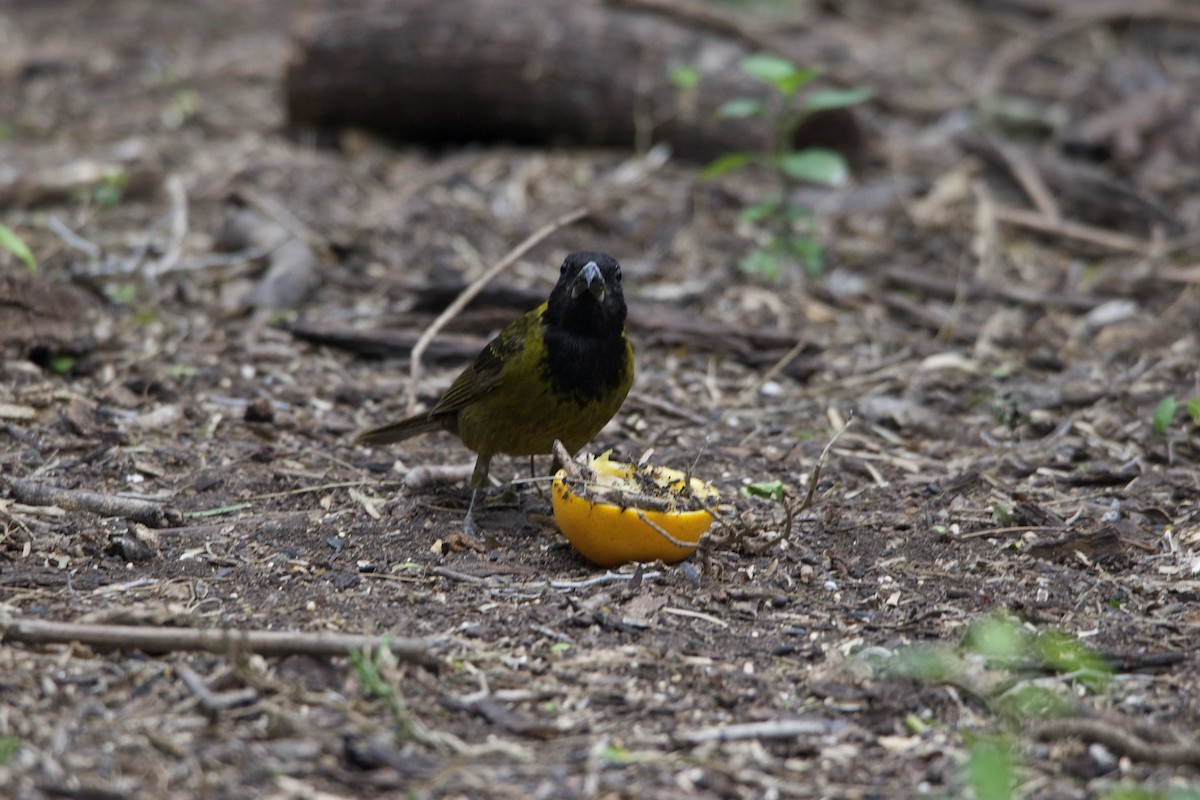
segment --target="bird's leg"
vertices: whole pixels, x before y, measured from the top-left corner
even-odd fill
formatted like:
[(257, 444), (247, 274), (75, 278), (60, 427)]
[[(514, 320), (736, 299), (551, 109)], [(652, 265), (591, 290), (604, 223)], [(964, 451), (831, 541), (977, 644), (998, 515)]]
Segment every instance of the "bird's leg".
[(479, 533), (479, 529), (473, 518), (473, 510), (480, 490), (477, 488), (472, 488), (471, 497), (466, 515), (463, 524), (463, 534), (472, 538), (478, 538)]
[(464, 535), (475, 539), (479, 533), (479, 529), (474, 521), (473, 512), (479, 493), (487, 485), (488, 472), (490, 464), (491, 454), (480, 452), (477, 456), (470, 483), (472, 490), (471, 498), (463, 525)]

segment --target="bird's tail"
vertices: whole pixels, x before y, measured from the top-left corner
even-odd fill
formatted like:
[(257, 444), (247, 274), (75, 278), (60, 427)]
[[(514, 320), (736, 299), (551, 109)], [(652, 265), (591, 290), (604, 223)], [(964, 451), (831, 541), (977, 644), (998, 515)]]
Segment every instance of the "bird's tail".
[(401, 441), (417, 435), (442, 429), (442, 424), (428, 415), (428, 413), (423, 413), (376, 428), (365, 431), (356, 436), (355, 443), (360, 444), (385, 444)]

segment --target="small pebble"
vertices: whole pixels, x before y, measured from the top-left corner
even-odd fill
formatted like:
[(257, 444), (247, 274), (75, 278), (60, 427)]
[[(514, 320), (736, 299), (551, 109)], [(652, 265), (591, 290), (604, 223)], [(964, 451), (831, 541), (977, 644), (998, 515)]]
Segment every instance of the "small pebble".
[(262, 397), (256, 397), (246, 408), (244, 414), (244, 421), (252, 423), (270, 423), (274, 421), (274, 409), (270, 401)]

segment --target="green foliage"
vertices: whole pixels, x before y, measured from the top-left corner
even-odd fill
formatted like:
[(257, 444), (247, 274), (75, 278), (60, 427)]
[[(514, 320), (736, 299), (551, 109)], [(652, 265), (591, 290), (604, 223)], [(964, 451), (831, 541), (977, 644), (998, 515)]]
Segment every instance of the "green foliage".
[(59, 374), (65, 374), (71, 371), (75, 367), (77, 360), (75, 357), (67, 355), (59, 355), (50, 358), (48, 364), (51, 370)]
[(25, 264), (28, 271), (32, 273), (37, 271), (37, 262), (32, 252), (21, 237), (4, 224), (0, 224), (0, 248), (8, 251), (18, 258)]
[[(848, 178), (848, 168), (841, 154), (825, 148), (794, 149), (795, 130), (813, 113), (857, 105), (869, 99), (874, 91), (864, 88), (818, 90), (801, 95), (801, 91), (821, 76), (822, 71), (814, 68), (800, 68), (786, 59), (769, 54), (747, 56), (740, 63), (740, 69), (747, 75), (769, 86), (772, 91), (772, 102), (768, 103), (756, 97), (734, 97), (720, 106), (716, 115), (722, 119), (741, 119), (761, 117), (771, 122), (776, 137), (773, 147), (763, 152), (732, 152), (719, 157), (700, 172), (701, 178), (712, 179), (751, 165), (763, 167), (775, 174), (781, 189), (778, 197), (747, 207), (739, 218), (767, 235), (767, 243), (756, 248), (739, 261), (740, 270), (774, 281), (797, 264), (811, 274), (819, 273), (823, 262), (822, 248), (813, 236), (813, 220), (810, 211), (791, 202), (790, 195), (798, 183), (813, 183), (831, 186), (843, 185)], [(678, 80), (678, 68), (672, 72), (672, 81), (678, 86), (689, 88), (694, 84)]]
[(13, 735), (0, 736), (0, 765), (6, 764), (21, 749), (21, 741), (20, 737)]
[[(1172, 395), (1167, 395), (1154, 408), (1151, 419), (1153, 432), (1157, 435), (1164, 436), (1169, 432), (1180, 409), (1180, 402)], [(1200, 428), (1200, 397), (1192, 397), (1183, 406), (1187, 419), (1185, 425), (1191, 428)]]
[(946, 683), (962, 670), (961, 660), (948, 650), (925, 647), (915, 647), (902, 650), (883, 665), (883, 671), (890, 676), (908, 678), (929, 683)]
[(1161, 400), (1156, 406), (1152, 415), (1152, 424), (1155, 434), (1160, 435), (1164, 435), (1171, 424), (1175, 416), (1178, 404), (1174, 396), (1169, 395)]
[(116, 206), (121, 200), (128, 181), (128, 173), (118, 168), (106, 172), (92, 189), (92, 198), (95, 203), (102, 208), (111, 208)]
[(698, 70), (693, 67), (685, 65), (675, 66), (670, 72), (669, 77), (672, 83), (678, 88), (682, 90), (687, 90), (694, 89), (699, 83), (701, 75)]
[(748, 484), (741, 489), (741, 495), (748, 497), (760, 497), (774, 500), (781, 503), (784, 502), (786, 494), (786, 487), (779, 479), (774, 481), (758, 482)]
[(968, 758), (964, 768), (965, 782), (973, 789), (976, 800), (1010, 800), (1014, 795), (1016, 780), (1016, 760), (1012, 744), (1006, 737), (996, 736), (978, 737), (968, 745)]
[(130, 282), (106, 284), (103, 289), (105, 295), (111, 302), (119, 304), (127, 304), (132, 302), (137, 298), (138, 290), (138, 284)]
[[(1082, 686), (1095, 693), (1108, 687), (1112, 670), (1107, 661), (1082, 643), (1077, 637), (1058, 631), (1035, 629), (1006, 614), (994, 614), (975, 620), (966, 629), (959, 647), (914, 646), (881, 656), (875, 654), (863, 656), (882, 674), (959, 687), (983, 702), (1001, 722), (991, 733), (964, 734), (968, 755), (961, 778), (977, 799), (1008, 800), (1016, 796), (1021, 744), (1019, 734), (1029, 720), (1077, 713), (1078, 699), (1073, 687)], [(1046, 679), (1047, 672), (1061, 677), (1057, 683)]]
[(382, 653), (388, 648), (385, 642), (375, 653), (368, 649), (352, 649), (349, 653), (352, 668), (364, 691), (369, 695), (386, 700), (393, 700), (393, 693), (391, 687), (382, 674)]

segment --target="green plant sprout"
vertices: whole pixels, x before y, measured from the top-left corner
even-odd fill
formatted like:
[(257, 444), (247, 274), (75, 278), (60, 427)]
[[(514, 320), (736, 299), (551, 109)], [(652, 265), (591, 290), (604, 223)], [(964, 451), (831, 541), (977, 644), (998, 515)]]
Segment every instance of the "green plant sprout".
[(786, 493), (786, 487), (781, 481), (777, 480), (770, 481), (754, 482), (742, 487), (740, 491), (741, 495), (745, 497), (758, 497), (770, 499), (782, 503), (785, 501)]
[[(1180, 406), (1176, 398), (1172, 395), (1168, 395), (1157, 404), (1152, 413), (1152, 428), (1155, 434), (1161, 436), (1166, 435), (1175, 419)], [(1184, 407), (1189, 421), (1188, 425), (1192, 428), (1200, 428), (1200, 397), (1194, 397), (1187, 401)]]
[(810, 210), (793, 202), (791, 196), (798, 185), (805, 182), (836, 186), (843, 184), (848, 176), (848, 166), (840, 154), (830, 149), (814, 147), (797, 150), (794, 145), (796, 130), (814, 113), (861, 104), (875, 94), (870, 88), (830, 89), (800, 93), (823, 73), (817, 68), (802, 69), (786, 59), (768, 54), (747, 56), (740, 63), (741, 70), (747, 75), (768, 85), (773, 91), (773, 103), (766, 103), (754, 97), (737, 97), (726, 102), (717, 111), (718, 117), (728, 119), (763, 117), (773, 123), (774, 133), (771, 149), (765, 152), (735, 152), (719, 157), (701, 172), (701, 178), (714, 178), (750, 165), (766, 167), (777, 175), (780, 191), (776, 197), (748, 206), (740, 214), (741, 221), (762, 227), (770, 236), (769, 243), (755, 249), (741, 259), (739, 266), (743, 271), (773, 280), (779, 279), (788, 264), (798, 264), (811, 274), (820, 272), (823, 261), (822, 247), (813, 236), (814, 221)]
[(964, 769), (964, 780), (973, 790), (976, 800), (1009, 800), (1013, 797), (1016, 784), (1016, 770), (1017, 762), (1013, 744), (1008, 737), (1000, 735), (973, 737), (968, 746), (968, 757)]
[(0, 223), (0, 249), (7, 250), (23, 262), (30, 273), (37, 272), (37, 262), (32, 252), (21, 237), (6, 225)]
[[(1020, 751), (1024, 742), (1021, 732), (1031, 720), (1070, 716), (1076, 712), (1078, 687), (1095, 696), (1105, 692), (1112, 684), (1112, 669), (1108, 660), (1082, 643), (1077, 637), (1059, 631), (1034, 629), (1005, 614), (992, 614), (970, 622), (958, 646), (912, 646), (880, 658), (877, 653), (867, 657), (873, 668), (884, 674), (926, 682), (948, 684), (966, 691), (997, 716), (998, 725), (963, 733), (967, 754), (961, 778), (976, 798), (1002, 800), (1017, 797), (1018, 774), (1022, 766)], [(1043, 679), (1046, 674), (1058, 676), (1052, 684)]]

